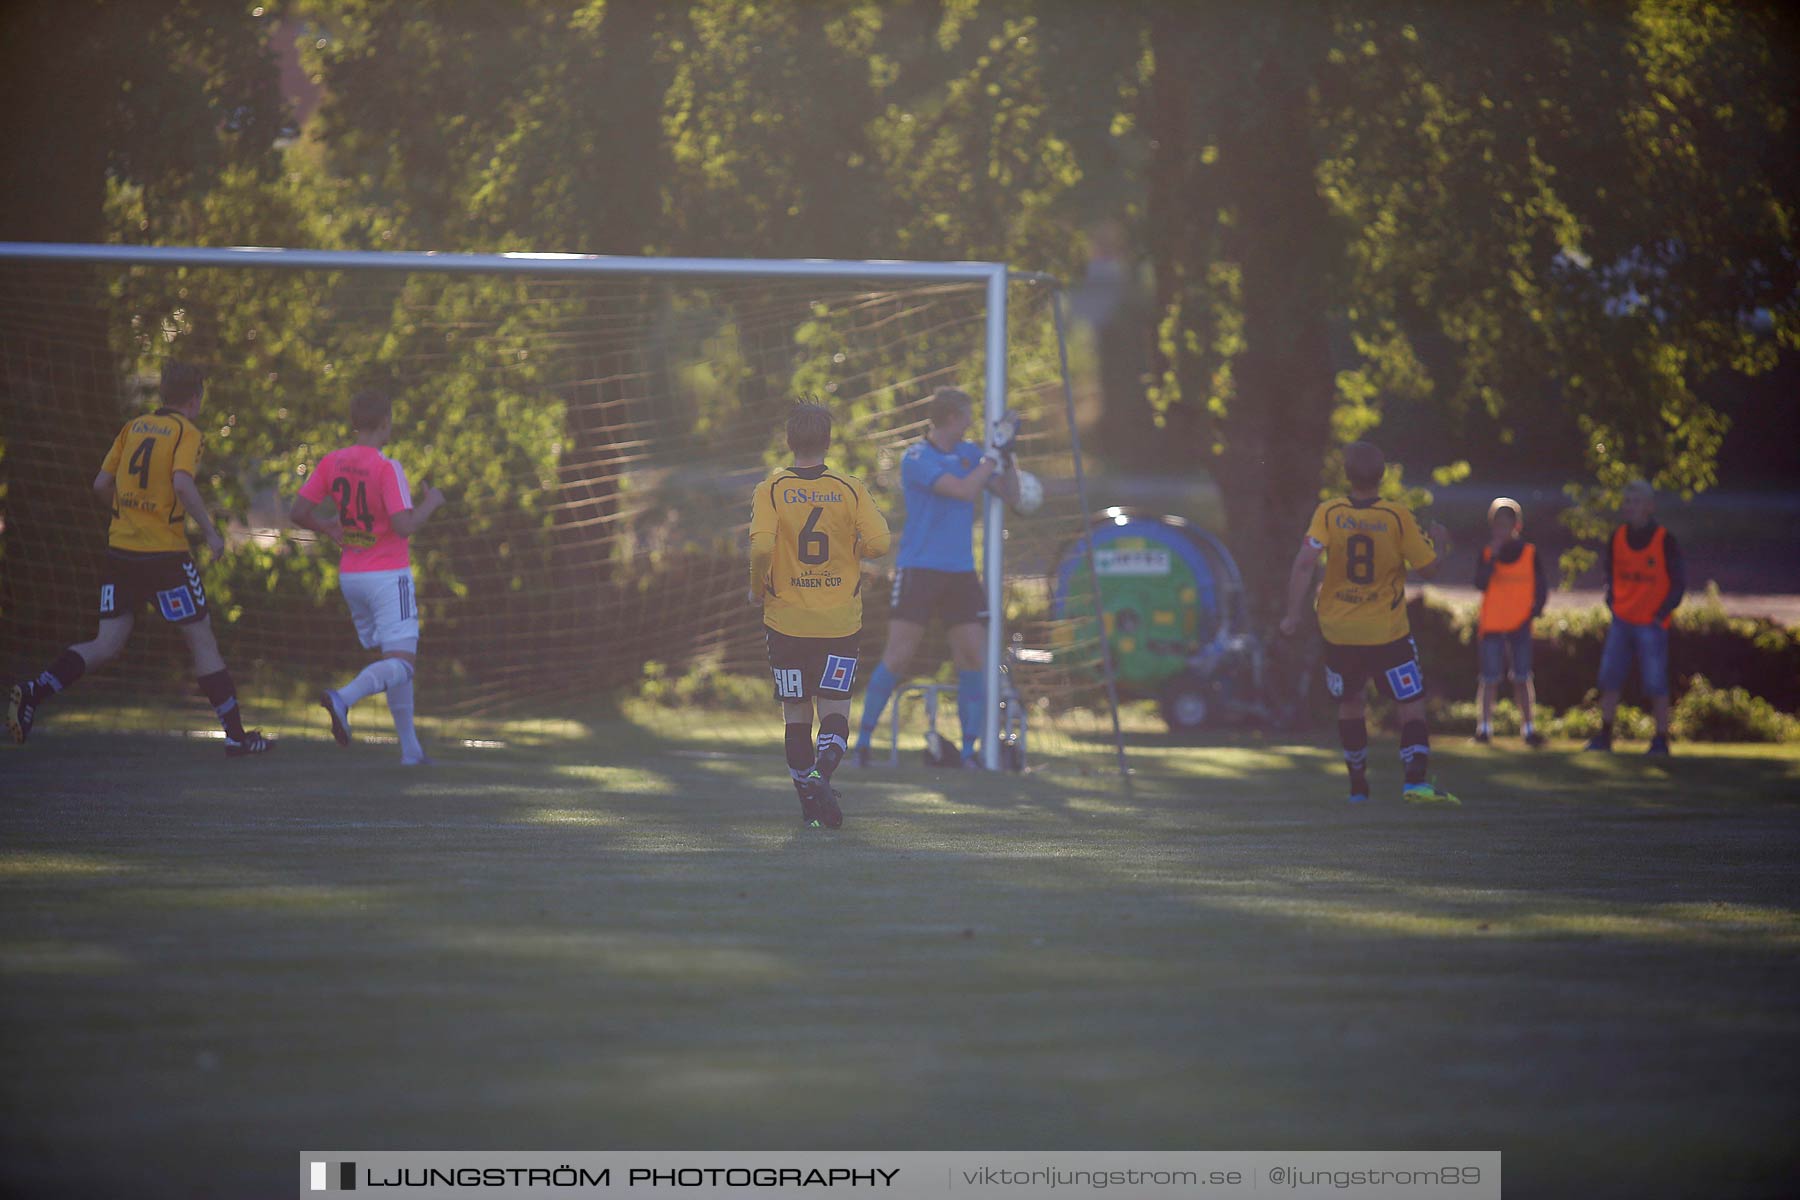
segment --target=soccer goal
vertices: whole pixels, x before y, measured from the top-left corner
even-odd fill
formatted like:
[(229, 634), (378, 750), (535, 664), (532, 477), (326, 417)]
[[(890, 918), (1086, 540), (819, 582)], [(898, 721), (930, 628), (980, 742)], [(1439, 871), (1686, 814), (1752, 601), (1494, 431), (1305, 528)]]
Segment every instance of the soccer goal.
[[(173, 357), (208, 369), (199, 483), (231, 546), (203, 572), (221, 646), (254, 721), (318, 730), (307, 698), (363, 660), (336, 592), (330, 549), (287, 525), (286, 508), (318, 459), (347, 441), (347, 398), (369, 382), (390, 388), (397, 402), (391, 455), (452, 500), (413, 545), (424, 629), (419, 661), (421, 724), (472, 739), (580, 722), (629, 704), (638, 720), (776, 726), (757, 613), (746, 604), (746, 534), (752, 485), (784, 457), (783, 413), (797, 395), (825, 400), (838, 420), (830, 461), (865, 477), (896, 527), (904, 518), (897, 468), (905, 446), (924, 434), (931, 390), (952, 384), (974, 395), (992, 419), (1009, 405), (1025, 415), (1019, 462), (1045, 483), (1044, 508), (1021, 517), (989, 497), (976, 548), (989, 592), (987, 758), (999, 766), (1005, 731), (1024, 712), (1033, 749), (1113, 758), (1116, 719), (1099, 628), (1054, 619), (1087, 518), (1054, 281), (994, 264), (663, 259), (551, 254), (486, 255), (0, 244), (0, 666), (13, 675), (92, 633), (107, 515), (88, 487), (120, 423), (152, 404), (160, 364)], [(126, 656), (92, 677), (55, 717), (171, 729), (207, 726), (176, 637), (146, 612)], [(864, 677), (880, 655), (888, 615), (884, 578), (865, 579)], [(927, 641), (912, 673), (937, 673), (945, 649)]]

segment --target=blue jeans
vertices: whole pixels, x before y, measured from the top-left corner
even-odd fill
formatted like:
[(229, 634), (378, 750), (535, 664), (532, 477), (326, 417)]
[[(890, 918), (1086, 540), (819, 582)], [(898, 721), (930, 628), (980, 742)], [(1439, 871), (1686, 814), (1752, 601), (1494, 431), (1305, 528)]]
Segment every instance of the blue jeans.
[(1658, 624), (1638, 624), (1625, 621), (1615, 616), (1606, 635), (1599, 672), (1599, 687), (1602, 692), (1622, 692), (1635, 660), (1644, 690), (1652, 699), (1669, 696), (1668, 651), (1668, 630)]
[(1530, 621), (1517, 630), (1507, 633), (1490, 633), (1481, 635), (1478, 646), (1480, 677), (1485, 683), (1498, 683), (1507, 677), (1509, 657), (1512, 680), (1523, 684), (1532, 674), (1532, 636)]

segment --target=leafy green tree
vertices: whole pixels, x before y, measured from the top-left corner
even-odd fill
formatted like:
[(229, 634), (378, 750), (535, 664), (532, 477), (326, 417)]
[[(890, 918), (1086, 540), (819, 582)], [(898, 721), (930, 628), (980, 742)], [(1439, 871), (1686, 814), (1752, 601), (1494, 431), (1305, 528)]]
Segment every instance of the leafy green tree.
[[(1574, 409), (1594, 473), (1573, 522), (1588, 537), (1602, 526), (1597, 512), (1635, 472), (1682, 491), (1708, 487), (1725, 421), (1694, 389), (1712, 371), (1765, 371), (1796, 338), (1797, 267), (1790, 231), (1797, 190), (1791, 140), (1793, 22), (1774, 7), (1643, 0), (1629, 8), (1571, 3), (1468, 6), (1332, 4), (1153, 6), (1145, 20), (1146, 49), (1153, 61), (1135, 111), (1150, 150), (1147, 221), (1163, 308), (1160, 406), (1179, 434), (1215, 456), (1233, 532), (1265, 597), (1277, 594), (1282, 562), (1318, 485), (1322, 450), (1376, 430), (1387, 398), (1412, 396), (1529, 425), (1550, 404)], [(1419, 347), (1432, 341), (1450, 348), (1433, 373)]]
[(666, 49), (669, 26), (682, 16), (682, 6), (635, 2), (443, 4), (425, 8), (399, 0), (312, 0), (297, 6), (319, 35), (303, 45), (305, 60), (319, 76), (327, 97), (315, 133), (327, 175), (343, 181), (380, 221), (359, 232), (358, 242), (379, 249), (515, 250), (524, 248), (631, 254), (662, 250), (664, 191), (670, 159), (659, 120), (672, 69)]
[(116, 0), (71, 5), (48, 0), (16, 0), (0, 9), (0, 100), (8, 114), (9, 133), (0, 150), (0, 238), (40, 241), (97, 241), (106, 236), (105, 197), (109, 181), (140, 190), (148, 197), (147, 226), (135, 232), (155, 236), (154, 222), (164, 213), (198, 200), (230, 169), (246, 165), (266, 175), (277, 167), (273, 144), (286, 131), (288, 119), (261, 22), (246, 5), (226, 0), (184, 0), (151, 8)]
[[(81, 4), (19, 0), (0, 7), (0, 105), (8, 115), (8, 135), (0, 141), (0, 239), (32, 241), (158, 240), (170, 228), (208, 240), (218, 232), (204, 219), (213, 190), (235, 177), (271, 178), (278, 163), (273, 146), (288, 122), (271, 56), (249, 6), (217, 0), (186, 0), (153, 8), (110, 0)], [(71, 549), (48, 534), (74, 513), (99, 512), (88, 485), (117, 425), (139, 399), (114, 358), (100, 351), (114, 331), (104, 310), (69, 300), (93, 293), (100, 273), (88, 267), (21, 270), (14, 278), (36, 296), (36, 327), (16, 327), (0, 368), (0, 483), (7, 517), (0, 544), (0, 609), (20, 647), (77, 636), (90, 615), (57, 610), (29, 580), (69, 555), (99, 555), (98, 543)], [(133, 196), (131, 225), (119, 227), (109, 197)], [(39, 448), (66, 442), (75, 430), (74, 452), (46, 457)]]
[[(1580, 438), (1589, 469), (1572, 522), (1591, 538), (1613, 493), (1634, 472), (1682, 492), (1710, 486), (1726, 422), (1703, 386), (1721, 373), (1763, 373), (1797, 340), (1795, 19), (1774, 3), (1361, 0), (1100, 4), (1053, 0), (859, 0), (828, 6), (719, 0), (409, 4), (399, 0), (292, 0), (255, 8), (189, 0), (156, 9), (25, 1), (3, 10), (0, 82), (19, 136), (7, 139), (0, 232), (10, 237), (399, 249), (991, 259), (1073, 275), (1079, 224), (1123, 214), (1153, 259), (1158, 313), (1155, 400), (1173, 461), (1207, 463), (1223, 485), (1231, 534), (1261, 600), (1272, 602), (1305, 511), (1335, 475), (1334, 448), (1380, 430), (1384, 414), (1429, 406), (1463, 429), (1403, 479), (1456, 478), (1463, 440), (1561, 428)], [(124, 280), (73, 341), (109, 346), (109, 354), (3, 383), (14, 445), (71, 385), (99, 409), (80, 418), (99, 445), (129, 398), (122, 382), (174, 351), (216, 362), (208, 463), (228, 508), (295, 484), (342, 432), (343, 401), (365, 372), (396, 378), (407, 425), (396, 451), (458, 493), (467, 535), (426, 563), (435, 586), (508, 595), (625, 577), (586, 556), (588, 522), (617, 522), (630, 503), (617, 482), (593, 487), (593, 464), (623, 462), (619, 418), (686, 453), (761, 436), (789, 389), (826, 391), (861, 375), (910, 380), (977, 354), (962, 332), (938, 331), (839, 362), (850, 313), (792, 303), (777, 290), (543, 287), (502, 280), (157, 273)], [(244, 556), (220, 592), (308, 597), (324, 586), (315, 562), (278, 545)], [(293, 139), (275, 83), (276, 18), (326, 95), (310, 127)], [(652, 332), (649, 353), (631, 362), (578, 335), (540, 355), (534, 330), (595, 330), (626, 311)], [(89, 463), (35, 472), (33, 495), (8, 494), (8, 554), (33, 502), (80, 503)], [(661, 350), (712, 352), (708, 371), (668, 378)], [(630, 530), (617, 544), (633, 553), (652, 542)]]
[(1361, 232), (1351, 245), (1358, 296), (1402, 337), (1379, 341), (1374, 368), (1406, 376), (1422, 339), (1438, 339), (1456, 348), (1455, 364), (1430, 382), (1451, 411), (1499, 418), (1503, 438), (1548, 418), (1547, 404), (1572, 411), (1592, 478), (1570, 489), (1580, 503), (1567, 519), (1581, 537), (1603, 534), (1620, 486), (1637, 473), (1684, 494), (1711, 486), (1726, 421), (1699, 386), (1717, 373), (1759, 374), (1800, 337), (1800, 269), (1788, 230), (1800, 183), (1793, 157), (1778, 151), (1795, 119), (1793, 25), (1773, 8), (1647, 0), (1627, 10), (1573, 4), (1521, 11), (1493, 5), (1448, 20), (1444, 11), (1421, 5), (1400, 21), (1346, 26), (1361, 43), (1355, 95), (1366, 98), (1340, 124), (1362, 130), (1327, 162), (1339, 202)]

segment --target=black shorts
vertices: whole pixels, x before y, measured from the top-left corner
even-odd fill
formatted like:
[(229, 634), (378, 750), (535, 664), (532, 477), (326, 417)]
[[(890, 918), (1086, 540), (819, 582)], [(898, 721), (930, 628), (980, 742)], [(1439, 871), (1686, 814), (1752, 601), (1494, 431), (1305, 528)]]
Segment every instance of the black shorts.
[(947, 627), (973, 623), (984, 623), (987, 618), (987, 596), (977, 572), (949, 572), (923, 568), (896, 568), (890, 598), (890, 617), (926, 625), (935, 617), (941, 618)]
[(100, 587), (100, 617), (104, 619), (134, 615), (145, 603), (153, 601), (163, 620), (179, 625), (195, 623), (207, 618), (207, 600), (198, 570), (191, 555), (186, 552), (136, 554), (109, 549)]
[(800, 702), (816, 696), (832, 699), (849, 699), (855, 676), (862, 632), (835, 638), (812, 638), (791, 636), (765, 626), (769, 662), (775, 684), (775, 699), (780, 702)]
[(1379, 691), (1397, 702), (1417, 700), (1425, 696), (1425, 678), (1418, 661), (1416, 645), (1409, 636), (1384, 645), (1343, 645), (1326, 642), (1325, 665), (1327, 689), (1334, 698), (1360, 699), (1368, 682), (1373, 679)]

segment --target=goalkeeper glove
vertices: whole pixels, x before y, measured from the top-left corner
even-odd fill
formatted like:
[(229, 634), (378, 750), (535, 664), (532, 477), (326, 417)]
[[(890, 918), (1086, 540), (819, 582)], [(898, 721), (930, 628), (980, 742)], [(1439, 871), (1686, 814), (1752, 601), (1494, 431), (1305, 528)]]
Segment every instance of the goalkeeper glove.
[(1021, 419), (1017, 411), (1009, 408), (994, 423), (988, 446), (1004, 465), (1010, 465), (1013, 455)]

